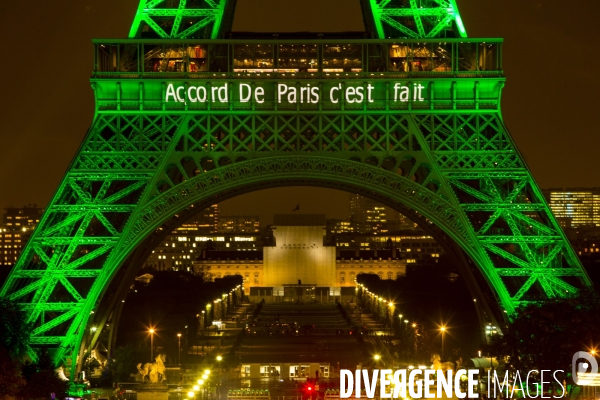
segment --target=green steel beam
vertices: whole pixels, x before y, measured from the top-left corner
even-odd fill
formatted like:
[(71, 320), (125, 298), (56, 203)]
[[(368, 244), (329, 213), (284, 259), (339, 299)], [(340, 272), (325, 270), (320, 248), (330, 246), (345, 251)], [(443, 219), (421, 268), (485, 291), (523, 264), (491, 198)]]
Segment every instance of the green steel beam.
[[(520, 305), (573, 295), (591, 282), (553, 215), (505, 126), (499, 109), (504, 79), (498, 70), (486, 77), (459, 71), (452, 77), (411, 79), (414, 84), (427, 84), (427, 93), (437, 99), (420, 108), (391, 109), (389, 100), (355, 110), (342, 103), (339, 109), (289, 109), (274, 103), (267, 107), (195, 109), (184, 104), (170, 110), (163, 100), (163, 90), (169, 83), (194, 84), (193, 78), (167, 74), (155, 79), (134, 78), (126, 75), (92, 79), (96, 94), (96, 113), (92, 126), (50, 204), (0, 293), (21, 304), (34, 326), (32, 344), (52, 348), (55, 364), (70, 365), (71, 374), (76, 370), (81, 342), (105, 291), (127, 258), (165, 223), (192, 206), (266, 187), (293, 185), (321, 185), (364, 194), (397, 209), (420, 215), (457, 243), (478, 268), (501, 309), (510, 317)], [(223, 22), (226, 0), (205, 0), (201, 8), (189, 8), (191, 1), (141, 0), (130, 35), (135, 39), (151, 33), (165, 39), (194, 39), (202, 29), (215, 39)], [(410, 7), (394, 7), (395, 0), (369, 0), (379, 38), (392, 28), (396, 37), (430, 38), (449, 34), (450, 29), (458, 29), (457, 37), (467, 36), (454, 0), (409, 1)], [(346, 76), (344, 80), (393, 87), (395, 78), (382, 75), (379, 84), (366, 75)], [(307, 80), (276, 76), (268, 81), (305, 84)], [(315, 79), (315, 85), (329, 85), (332, 79)], [(221, 78), (205, 76), (208, 82), (224, 82)], [(227, 83), (246, 78), (227, 75)], [(205, 170), (207, 159), (214, 169)], [(137, 39), (122, 43), (146, 43)]]
[[(445, 31), (456, 31), (456, 37), (467, 37), (455, 0), (449, 1), (427, 0), (410, 0), (408, 7), (397, 7), (393, 1), (385, 0), (369, 0), (371, 11), (375, 22), (376, 34), (378, 38), (428, 38), (447, 37)], [(215, 39), (219, 36), (221, 26), (225, 17), (225, 9), (227, 0), (205, 0), (202, 7), (188, 5), (186, 0), (180, 0), (176, 8), (167, 8), (168, 0), (141, 0), (130, 33), (129, 38), (148, 37), (149, 31), (161, 38), (174, 38), (187, 39), (206, 26), (212, 24), (208, 38)], [(182, 29), (182, 20), (191, 18), (189, 25)]]
[(161, 38), (169, 38), (186, 39), (194, 37), (198, 38), (196, 32), (209, 25), (213, 24), (207, 39), (218, 39), (222, 22), (225, 15), (225, 8), (227, 0), (204, 0), (204, 5), (200, 7), (193, 3), (189, 6), (186, 0), (179, 0), (177, 8), (167, 8), (170, 2), (166, 0), (140, 0), (138, 8), (129, 34), (129, 38), (152, 37), (151, 33)]
[[(466, 38), (467, 34), (465, 29), (455, 0), (448, 1), (434, 0), (410, 0), (406, 6), (402, 7), (397, 6), (396, 2), (388, 0), (369, 0), (370, 6), (376, 29), (376, 35), (379, 39), (396, 38), (414, 38), (418, 39), (455, 37)], [(445, 32), (451, 32), (450, 36)]]

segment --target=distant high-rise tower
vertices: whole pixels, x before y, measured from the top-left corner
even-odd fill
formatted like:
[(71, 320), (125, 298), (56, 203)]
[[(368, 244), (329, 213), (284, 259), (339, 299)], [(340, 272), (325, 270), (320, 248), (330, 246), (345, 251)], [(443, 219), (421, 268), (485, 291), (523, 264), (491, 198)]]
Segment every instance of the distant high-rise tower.
[(387, 214), (385, 206), (375, 201), (357, 194), (350, 194), (350, 222), (353, 227), (354, 232), (361, 233), (387, 233)]
[(221, 216), (219, 222), (219, 226), (218, 233), (256, 233), (260, 232), (260, 221), (259, 216)]
[(32, 232), (40, 221), (43, 210), (35, 205), (28, 205), (21, 208), (11, 207), (6, 208), (0, 226), (0, 266), (10, 266), (14, 265), (30, 237)]
[(22, 207), (23, 208), (9, 207), (6, 208), (3, 216), (3, 225), (8, 229), (35, 228), (39, 222), (43, 211), (43, 209), (34, 204)]
[(219, 208), (217, 203), (207, 208), (190, 220), (181, 226), (178, 230), (193, 230), (199, 234), (212, 234), (218, 232), (219, 226), (219, 221), (220, 213)]
[(416, 224), (404, 215), (394, 210), (387, 209), (387, 222), (386, 226), (388, 232), (394, 232), (406, 230), (414, 230), (418, 228)]
[(544, 191), (553, 213), (562, 227), (569, 228), (600, 226), (600, 188), (575, 188), (571, 189), (551, 189)]

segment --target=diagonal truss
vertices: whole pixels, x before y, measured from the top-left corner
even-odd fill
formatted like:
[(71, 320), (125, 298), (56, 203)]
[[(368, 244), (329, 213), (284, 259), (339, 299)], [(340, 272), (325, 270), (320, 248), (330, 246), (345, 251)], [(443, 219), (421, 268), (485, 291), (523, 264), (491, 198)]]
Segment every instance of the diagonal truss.
[[(450, 78), (431, 78), (430, 95), (452, 96), (422, 109), (391, 109), (385, 105), (370, 109), (285, 109), (275, 104), (272, 109), (191, 108), (168, 109), (164, 101), (144, 104), (144, 96), (166, 90), (167, 84), (182, 77), (167, 71), (162, 77), (133, 79), (122, 77), (94, 78), (97, 107), (93, 124), (38, 226), (0, 293), (21, 304), (33, 326), (32, 345), (52, 348), (55, 364), (65, 364), (75, 373), (83, 340), (106, 290), (135, 250), (144, 247), (153, 235), (160, 237), (161, 227), (181, 214), (192, 213), (192, 208), (265, 187), (292, 185), (324, 185), (369, 196), (407, 214), (455, 242), (470, 259), (481, 275), (473, 290), (488, 286), (499, 309), (511, 316), (520, 304), (570, 296), (591, 283), (553, 215), (505, 126), (500, 111), (500, 93), (505, 81), (502, 76), (477, 77), (467, 74)], [(210, 31), (210, 37), (217, 37), (226, 0), (142, 0), (130, 36), (142, 37), (149, 32), (161, 38), (192, 38)], [(380, 36), (392, 28), (396, 37), (435, 37), (446, 33), (455, 25), (464, 34), (454, 0), (370, 0)], [(456, 100), (460, 80), (466, 84), (477, 99), (471, 102)], [(327, 84), (324, 79), (273, 77), (270, 81)], [(486, 98), (486, 108), (479, 98), (480, 86), (500, 88), (493, 97)], [(380, 73), (375, 78), (392, 88), (398, 78)], [(379, 47), (384, 41), (363, 41), (364, 47)], [(358, 78), (364, 84), (375, 81), (365, 75)], [(210, 84), (224, 78), (204, 77)], [(228, 81), (247, 78), (230, 74)], [(136, 48), (141, 41), (130, 41)]]
[(376, 34), (379, 39), (397, 38), (418, 39), (446, 37), (467, 37), (466, 31), (462, 22), (455, 0), (368, 0), (373, 17)]
[[(160, 38), (164, 39), (217, 38), (224, 16), (227, 0), (141, 0), (130, 33), (129, 38)], [(363, 0), (368, 2), (374, 20), (377, 37), (381, 39), (390, 38), (400, 38), (417, 39), (447, 37), (447, 32), (451, 32), (450, 36), (467, 37), (455, 0)]]
[(217, 39), (224, 16), (227, 0), (148, 0), (141, 0), (129, 36), (131, 38), (142, 38), (181, 39), (198, 38)]
[(475, 262), (505, 311), (512, 314), (520, 303), (573, 295), (589, 281), (517, 151), (498, 113), (450, 112), (446, 114), (381, 113), (277, 114), (258, 112), (228, 115), (194, 111), (182, 116), (136, 112), (125, 114), (106, 112), (99, 114), (81, 150), (1, 293), (23, 304), (34, 327), (33, 345), (56, 346), (55, 359), (58, 364), (74, 360), (88, 321), (109, 282), (129, 254), (169, 218), (196, 204), (247, 188), (303, 182), (317, 183), (374, 196), (396, 208), (410, 213), (412, 209), (449, 235)]

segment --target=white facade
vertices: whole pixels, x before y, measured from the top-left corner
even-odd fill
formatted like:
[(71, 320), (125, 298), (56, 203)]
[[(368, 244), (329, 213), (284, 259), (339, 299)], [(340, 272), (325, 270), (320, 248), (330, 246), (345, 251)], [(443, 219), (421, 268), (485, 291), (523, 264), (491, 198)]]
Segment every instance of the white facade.
[(324, 226), (276, 226), (274, 230), (275, 246), (264, 246), (264, 286), (279, 286), (295, 284), (300, 280), (302, 284), (320, 286), (334, 286), (336, 281), (336, 248), (332, 246), (323, 246), (323, 239), (326, 233)]

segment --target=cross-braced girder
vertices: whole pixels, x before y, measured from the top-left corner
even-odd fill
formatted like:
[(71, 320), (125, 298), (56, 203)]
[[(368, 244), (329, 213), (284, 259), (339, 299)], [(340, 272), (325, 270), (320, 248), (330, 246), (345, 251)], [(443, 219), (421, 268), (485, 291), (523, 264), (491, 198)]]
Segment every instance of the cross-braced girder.
[(214, 39), (218, 37), (222, 22), (225, 16), (225, 11), (227, 0), (141, 0), (130, 33), (130, 38), (163, 38), (182, 39), (199, 38)]
[(376, 37), (380, 39), (396, 38), (417, 39), (455, 37), (466, 37), (466, 31), (462, 22), (455, 0), (362, 0), (369, 3), (367, 9), (371, 10)]
[[(245, 72), (235, 73), (230, 57), (234, 45), (222, 42), (206, 54), (225, 62), (225, 74), (221, 70), (189, 75), (166, 68), (155, 74), (140, 67), (139, 49), (150, 48), (144, 57), (175, 58), (184, 66), (190, 53), (158, 54), (172, 44), (133, 43), (129, 45), (96, 54), (96, 61), (112, 68), (110, 74), (94, 76), (93, 84), (97, 96), (96, 117), (77, 155), (1, 292), (22, 305), (32, 326), (32, 345), (52, 347), (55, 362), (76, 369), (81, 342), (105, 291), (123, 264), (143, 242), (192, 206), (265, 187), (295, 185), (321, 185), (365, 194), (401, 211), (411, 210), (425, 223), (434, 225), (460, 247), (482, 274), (479, 281), (487, 283), (499, 306), (510, 317), (520, 304), (574, 295), (591, 282), (556, 221), (502, 121), (499, 102), (504, 81), (495, 47), (482, 42), (473, 46), (429, 44), (431, 51), (418, 51), (419, 43), (401, 45), (369, 41), (359, 44), (368, 58), (379, 57), (383, 60), (364, 70), (340, 73), (264, 74), (250, 80)], [(216, 38), (230, 0), (141, 0), (130, 37), (175, 38)], [(364, 0), (373, 13), (378, 37), (443, 38), (453, 30), (466, 37), (454, 0)], [(312, 84), (324, 93), (309, 104), (274, 101), (278, 84), (299, 88)], [(233, 87), (242, 83), (273, 98), (234, 99)], [(392, 49), (408, 70), (386, 73), (388, 59), (380, 49)], [(228, 98), (232, 101), (200, 101), (201, 90)], [(167, 86), (179, 84), (172, 97), (180, 101), (167, 103)], [(422, 62), (430, 62), (431, 71), (414, 70)], [(196, 92), (196, 99), (180, 97), (192, 87)], [(346, 97), (338, 101), (331, 94), (345, 89)], [(400, 88), (405, 87), (408, 96), (401, 100)], [(357, 93), (367, 94), (358, 105)]]
[[(226, 6), (235, 2), (232, 0), (141, 0), (130, 33), (130, 38), (167, 38), (178, 39), (205, 38), (215, 39), (219, 36), (222, 24), (225, 20), (231, 25), (231, 16), (226, 15)], [(467, 37), (455, 0), (362, 0), (366, 5), (365, 10), (369, 10), (374, 23), (373, 35), (380, 39), (395, 38), (419, 39), (445, 37)]]
[(283, 185), (302, 182), (349, 188), (363, 188), (367, 193), (413, 209), (438, 226), (459, 245), (479, 267), (503, 309), (511, 314), (520, 303), (573, 295), (590, 282), (550, 212), (497, 113), (399, 114), (279, 114), (217, 115), (207, 112), (173, 116), (135, 113), (99, 115), (82, 148), (2, 292), (25, 306), (34, 328), (33, 345), (57, 344), (57, 363), (73, 356), (90, 315), (111, 278), (130, 253), (148, 236), (172, 216), (195, 204), (237, 188), (274, 180)]

